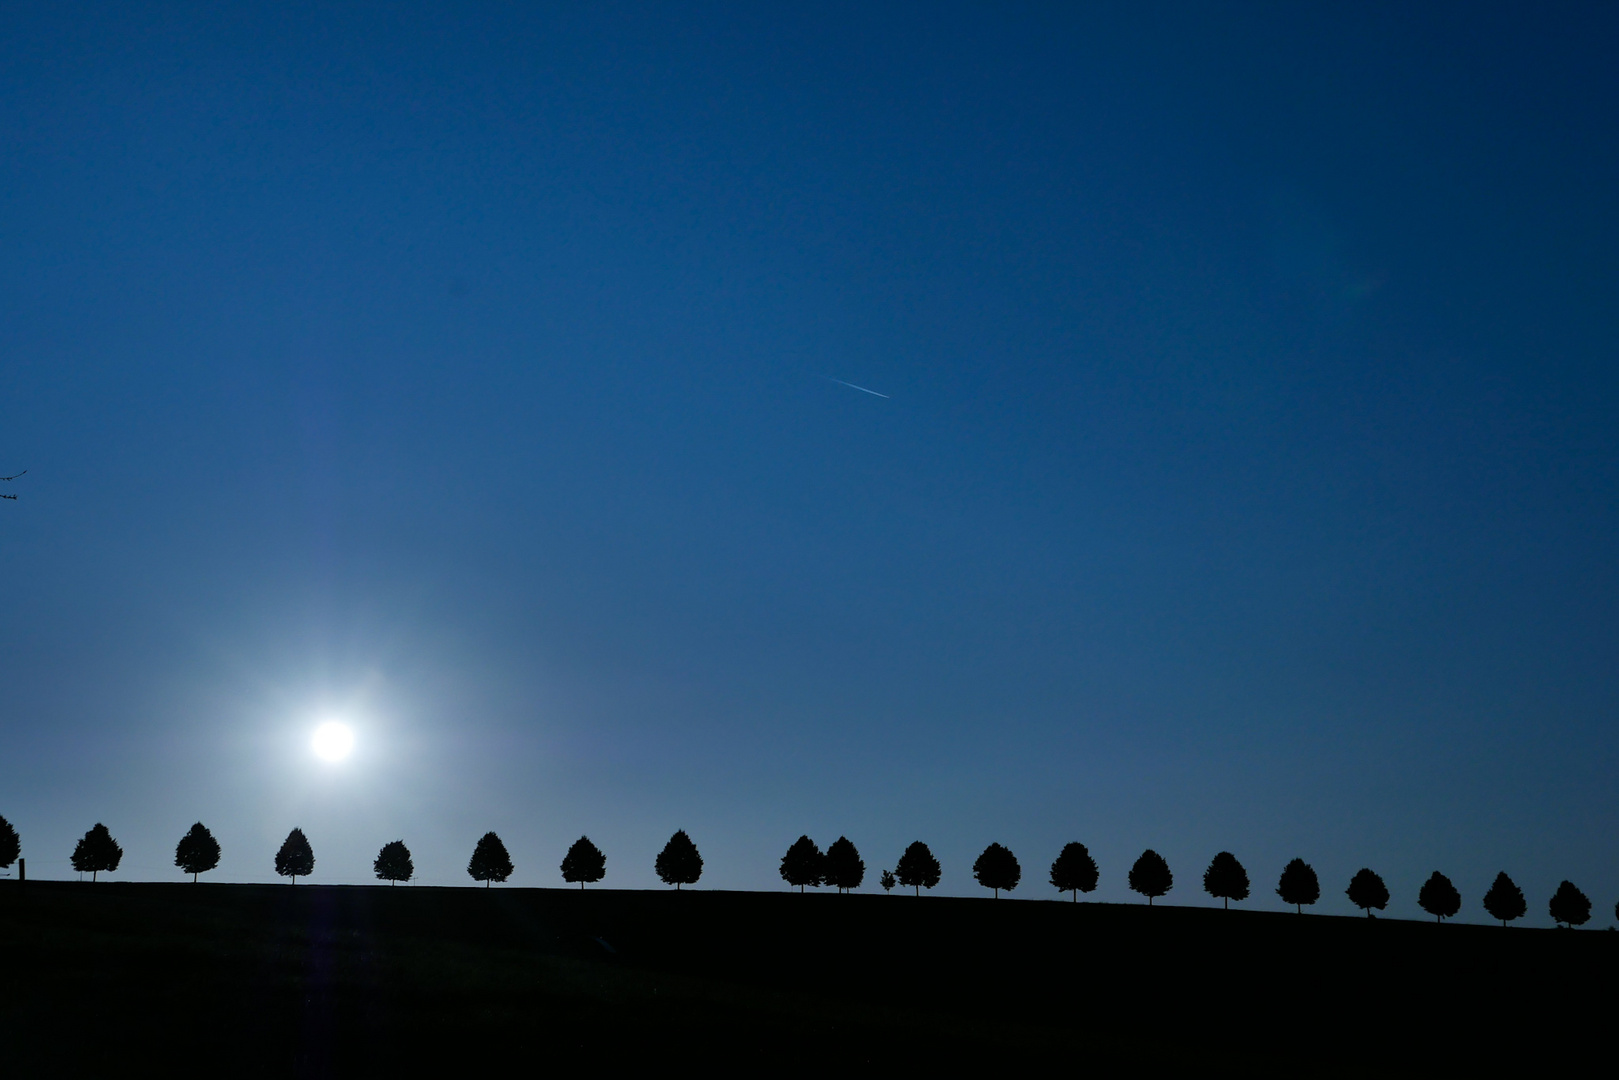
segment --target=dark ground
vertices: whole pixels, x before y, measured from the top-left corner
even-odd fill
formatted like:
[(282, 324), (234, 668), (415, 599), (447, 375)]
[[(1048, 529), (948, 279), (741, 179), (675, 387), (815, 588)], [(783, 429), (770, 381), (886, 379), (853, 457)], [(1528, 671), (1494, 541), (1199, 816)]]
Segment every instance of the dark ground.
[(774, 1072), (866, 1072), (875, 1067), (1048, 1067), (1105, 1074), (1333, 1074), (1540, 1070), (1562, 1057), (1611, 1063), (1619, 935), (1192, 908), (877, 895), (256, 885), (9, 882), (0, 882), (0, 1071), (211, 1065), (237, 1073), (323, 1076), (450, 1068), (472, 1072), (628, 1063), (731, 1071), (746, 1064)]

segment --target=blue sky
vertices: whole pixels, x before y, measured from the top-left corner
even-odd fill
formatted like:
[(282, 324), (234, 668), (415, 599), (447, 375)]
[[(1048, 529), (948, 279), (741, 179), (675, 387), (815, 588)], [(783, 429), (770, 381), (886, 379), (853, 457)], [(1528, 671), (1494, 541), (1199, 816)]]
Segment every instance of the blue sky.
[[(776, 860), (797, 835), (855, 840), (874, 875), (919, 837), (945, 862), (944, 892), (972, 894), (969, 862), (991, 840), (1020, 854), (1030, 897), (1062, 842), (1083, 840), (1102, 862), (1101, 899), (1124, 900), (1127, 864), (1148, 845), (1168, 856), (1184, 903), (1216, 850), (1236, 852), (1273, 908), (1273, 877), (1296, 854), (1322, 872), (1329, 912), (1360, 865), (1382, 871), (1404, 916), (1432, 869), (1456, 879), (1471, 918), (1497, 869), (1520, 881), (1538, 922), (1559, 879), (1573, 878), (1606, 914), (1619, 893), (1615, 374), (1619, 17), (1588, 6), (885, 6), (317, 6), (11, 8), (0, 60), (0, 474), (27, 468), (0, 514), (8, 586), (0, 626), (0, 811), (21, 830), (32, 875), (65, 876), (73, 839), (101, 819), (129, 851), (121, 877), (171, 879), (173, 843), (199, 818), (223, 841), (222, 879), (267, 881), (280, 837), (303, 826), (325, 881), (364, 881), (378, 846), (403, 836), (425, 882), (455, 883), (483, 830), (505, 836), (523, 885), (551, 885), (567, 843), (586, 832), (608, 853), (608, 885), (651, 886), (651, 857), (676, 827), (694, 835), (715, 887), (777, 888)], [(335, 769), (310, 758), (309, 730), (327, 714), (355, 725), (358, 752)]]

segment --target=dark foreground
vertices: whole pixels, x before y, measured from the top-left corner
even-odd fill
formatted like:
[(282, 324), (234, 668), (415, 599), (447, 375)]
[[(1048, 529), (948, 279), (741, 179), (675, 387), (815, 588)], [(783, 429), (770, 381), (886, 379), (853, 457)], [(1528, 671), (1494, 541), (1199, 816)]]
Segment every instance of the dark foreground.
[(0, 882), (0, 1060), (40, 1071), (164, 1064), (186, 1071), (211, 1065), (235, 1073), (318, 1076), (445, 1068), (470, 1073), (638, 1063), (667, 1070), (757, 1068), (777, 1072), (864, 1072), (871, 1068), (1042, 1066), (1107, 1074), (1346, 1074), (1541, 1067), (1590, 1053), (1609, 1061), (1619, 933), (1498, 928), (1202, 909), (906, 896), (230, 885)]

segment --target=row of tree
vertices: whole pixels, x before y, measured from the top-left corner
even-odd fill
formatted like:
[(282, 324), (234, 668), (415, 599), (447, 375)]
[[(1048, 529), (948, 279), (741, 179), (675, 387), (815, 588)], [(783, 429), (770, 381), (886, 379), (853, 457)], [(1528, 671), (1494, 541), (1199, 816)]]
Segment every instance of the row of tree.
[[(792, 843), (780, 861), (779, 876), (796, 888), (831, 886), (845, 893), (864, 884), (866, 866), (856, 846), (842, 835), (823, 852), (806, 834)], [(932, 890), (941, 880), (942, 866), (924, 842), (909, 844), (892, 870), (883, 870), (878, 883), (887, 892), (898, 886)], [(1074, 896), (1097, 889), (1100, 869), (1083, 843), (1067, 843), (1050, 866), (1049, 884)], [(675, 832), (653, 863), (660, 880), (677, 888), (700, 880), (704, 860), (684, 830)], [(1219, 852), (1203, 873), (1203, 890), (1226, 906), (1248, 899), (1252, 889), (1246, 868), (1229, 852)], [(76, 870), (96, 875), (117, 870), (124, 852), (104, 824), (98, 823), (78, 841), (70, 861)], [(1022, 869), (1014, 853), (993, 842), (974, 860), (972, 877), (995, 894), (1017, 889)], [(219, 865), (221, 846), (200, 821), (182, 837), (176, 847), (175, 865), (196, 879)], [(467, 868), (468, 875), (486, 885), (507, 880), (515, 869), (503, 841), (491, 830), (477, 841)], [(1282, 869), (1275, 893), (1299, 913), (1321, 897), (1320, 878), (1309, 864), (1296, 857)], [(1148, 848), (1126, 874), (1128, 886), (1151, 902), (1173, 890), (1174, 879), (1166, 859)], [(564, 881), (583, 886), (605, 878), (606, 855), (586, 836), (572, 843), (559, 868)], [(1502, 871), (1482, 898), (1482, 907), (1504, 926), (1528, 913), (1522, 890)], [(1460, 913), (1461, 894), (1446, 876), (1436, 870), (1418, 890), (1418, 906), (1441, 922)], [(295, 880), (312, 874), (316, 857), (302, 829), (293, 828), (275, 855), (275, 873)], [(1565, 879), (1548, 901), (1549, 914), (1561, 926), (1581, 926), (1590, 920), (1591, 902), (1582, 891)], [(1380, 875), (1365, 867), (1352, 876), (1345, 895), (1369, 916), (1387, 906), (1391, 895)], [(401, 839), (384, 844), (372, 866), (377, 878), (392, 883), (411, 880), (415, 869), (410, 851)], [(20, 855), (20, 840), (12, 825), (0, 816), (0, 868), (8, 868)]]

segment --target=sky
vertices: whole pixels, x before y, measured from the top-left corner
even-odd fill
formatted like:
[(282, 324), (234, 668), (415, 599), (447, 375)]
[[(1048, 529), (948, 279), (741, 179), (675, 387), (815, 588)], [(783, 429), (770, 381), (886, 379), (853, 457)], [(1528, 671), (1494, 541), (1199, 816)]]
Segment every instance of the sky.
[[(1126, 901), (1128, 865), (1151, 846), (1176, 873), (1168, 903), (1207, 904), (1199, 874), (1220, 849), (1245, 862), (1266, 911), (1283, 863), (1303, 856), (1322, 876), (1321, 913), (1354, 914), (1342, 890), (1361, 865), (1385, 876), (1394, 917), (1417, 918), (1416, 889), (1437, 868), (1457, 882), (1468, 921), (1498, 870), (1524, 887), (1537, 926), (1560, 879), (1585, 889), (1603, 926), (1619, 893), (1618, 617), (1619, 331), (1619, 10), (1595, 5), (585, 5), (7, 5), (0, 41), (0, 476), (24, 470), (0, 505), (0, 812), (20, 831), (31, 877), (70, 878), (73, 841), (100, 820), (127, 851), (115, 880), (179, 880), (172, 845), (200, 819), (224, 846), (217, 881), (264, 881), (290, 827), (309, 834), (319, 882), (366, 882), (381, 843), (404, 838), (423, 884), (463, 885), (473, 842), (493, 828), (512, 852), (515, 886), (557, 886), (567, 844), (586, 833), (607, 853), (607, 887), (654, 888), (653, 856), (682, 827), (706, 857), (702, 888), (779, 889), (778, 858), (798, 835), (857, 843), (873, 880), (918, 838), (944, 863), (940, 894), (978, 895), (969, 864), (993, 840), (1022, 860), (1021, 898), (1056, 898), (1045, 873), (1063, 842), (1085, 842), (1102, 868), (1097, 900)], [(354, 728), (355, 753), (335, 766), (310, 754), (310, 732), (329, 716)]]

